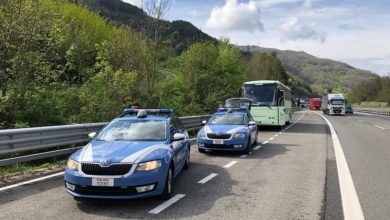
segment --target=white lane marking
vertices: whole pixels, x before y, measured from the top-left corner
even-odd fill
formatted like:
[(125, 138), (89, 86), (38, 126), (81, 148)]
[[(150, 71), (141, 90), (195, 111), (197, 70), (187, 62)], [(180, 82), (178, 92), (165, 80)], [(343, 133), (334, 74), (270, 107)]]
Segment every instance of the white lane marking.
[(269, 140), (273, 140), (274, 138), (275, 137), (271, 137), (270, 139), (269, 137)]
[(343, 211), (344, 215), (344, 219), (350, 219), (357, 220), (364, 219), (364, 215), (359, 201), (351, 174), (340, 142), (336, 132), (333, 126), (327, 118), (321, 114), (317, 113), (319, 115), (324, 118), (330, 128), (335, 155), (336, 159), (337, 169), (339, 180), (340, 189), (342, 200)]
[(0, 192), (3, 191), (14, 188), (25, 185), (33, 183), (44, 180), (55, 177), (59, 176), (64, 175), (64, 172), (59, 172), (61, 173), (57, 173), (42, 177), (38, 178), (23, 182), (7, 186), (0, 188)]
[(362, 123), (365, 123), (365, 121), (359, 119), (358, 121)]
[(374, 126), (383, 130), (387, 129), (386, 128), (376, 125), (374, 125)]
[(218, 175), (219, 174), (213, 173), (211, 173), (211, 174), (199, 181), (198, 182), (198, 183), (203, 184), (204, 184)]
[(253, 148), (253, 150), (257, 150), (263, 147), (260, 145), (257, 146)]
[(187, 195), (183, 194), (178, 194), (163, 203), (155, 208), (149, 211), (148, 213), (153, 214), (159, 214), (159, 213), (175, 203)]
[(278, 137), (279, 135), (280, 134), (275, 134), (274, 137)]
[(240, 156), (241, 158), (245, 158), (249, 156), (246, 154)]
[(267, 144), (268, 142), (269, 144), (269, 141), (265, 141), (264, 143), (263, 141), (263, 145)]
[(232, 161), (230, 162), (224, 166), (222, 167), (225, 168), (230, 168), (231, 167), (239, 161)]
[(280, 132), (278, 133), (279, 135), (283, 133), (284, 132)]

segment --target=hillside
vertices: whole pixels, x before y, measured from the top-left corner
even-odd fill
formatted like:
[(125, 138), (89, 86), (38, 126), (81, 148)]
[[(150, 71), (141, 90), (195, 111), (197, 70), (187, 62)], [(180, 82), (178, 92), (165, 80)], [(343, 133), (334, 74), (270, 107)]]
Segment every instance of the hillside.
[[(267, 53), (276, 53), (277, 56), (281, 61), (287, 72), (291, 75), (311, 86), (314, 92), (320, 95), (327, 92), (325, 91), (332, 86), (335, 91), (346, 92), (363, 80), (367, 80), (374, 77), (376, 75), (368, 71), (358, 69), (344, 63), (328, 59), (318, 58), (302, 51), (280, 50), (269, 48), (263, 48), (255, 46), (250, 46), (249, 51), (253, 52), (255, 51)], [(239, 47), (243, 50), (248, 50), (248, 47)]]
[[(76, 3), (84, 5), (94, 11), (96, 11), (102, 16), (117, 24), (121, 24), (128, 25), (139, 32), (144, 32), (147, 22), (150, 17), (141, 9), (137, 7), (119, 0), (77, 0)], [(170, 22), (168, 21), (160, 21), (162, 27), (161, 36), (165, 42), (170, 42), (170, 46), (174, 48), (177, 55), (184, 51), (191, 44), (195, 42), (208, 41), (217, 42), (217, 40), (206, 34), (189, 22), (180, 20)], [(69, 1), (75, 2), (74, 0)]]

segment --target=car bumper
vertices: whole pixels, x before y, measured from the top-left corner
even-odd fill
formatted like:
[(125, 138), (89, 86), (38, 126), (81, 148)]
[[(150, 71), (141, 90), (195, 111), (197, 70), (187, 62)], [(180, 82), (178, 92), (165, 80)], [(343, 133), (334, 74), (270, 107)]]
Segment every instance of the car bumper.
[[(92, 186), (92, 178), (99, 177), (105, 178), (108, 176), (83, 176), (77, 171), (72, 171), (66, 168), (64, 178), (66, 191), (70, 194), (75, 197), (81, 198), (100, 199), (132, 199), (150, 197), (159, 195), (163, 193), (164, 188), (166, 180), (166, 171), (161, 168), (155, 171), (143, 172), (135, 172), (129, 176), (125, 177), (114, 178), (114, 186), (110, 187), (102, 187)], [(154, 187), (152, 190), (145, 192), (138, 192), (136, 188), (140, 186), (152, 185), (153, 183)], [(73, 190), (68, 187), (66, 183), (71, 184), (75, 186)]]
[(199, 138), (198, 136), (197, 140), (197, 144), (199, 149), (208, 150), (220, 150), (233, 151), (237, 151), (244, 150), (247, 145), (247, 140), (246, 138), (242, 139), (220, 139), (217, 141), (223, 141), (223, 143), (221, 144), (215, 144), (214, 140), (213, 139), (203, 138)]

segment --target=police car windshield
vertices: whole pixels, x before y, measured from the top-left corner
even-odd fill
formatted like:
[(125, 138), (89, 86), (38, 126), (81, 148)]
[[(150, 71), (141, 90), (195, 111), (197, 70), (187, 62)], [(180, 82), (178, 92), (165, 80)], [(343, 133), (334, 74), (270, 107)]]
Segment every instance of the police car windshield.
[(147, 121), (129, 121), (119, 120), (111, 123), (104, 129), (100, 133), (95, 140), (102, 141), (162, 141), (166, 139), (166, 122), (164, 121), (153, 120)]
[(208, 124), (215, 125), (221, 124), (226, 125), (244, 125), (244, 115), (240, 114), (227, 114), (223, 115), (215, 115), (209, 120)]

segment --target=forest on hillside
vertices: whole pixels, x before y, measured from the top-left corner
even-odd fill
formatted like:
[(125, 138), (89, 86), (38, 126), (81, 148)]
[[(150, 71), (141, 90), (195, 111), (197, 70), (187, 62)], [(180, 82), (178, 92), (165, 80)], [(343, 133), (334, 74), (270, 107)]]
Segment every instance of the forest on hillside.
[(178, 115), (187, 115), (211, 113), (219, 103), (230, 97), (236, 96), (238, 89), (243, 81), (255, 79), (278, 79), (288, 85), (291, 81), (277, 57), (260, 53), (245, 54), (230, 45), (228, 39), (222, 39), (217, 43), (205, 40), (182, 44), (183, 53), (177, 54), (177, 47), (172, 47), (174, 40), (181, 40), (176, 38), (163, 38), (159, 29), (159, 24), (153, 16), (144, 21), (145, 28), (140, 32), (129, 26), (109, 21), (84, 6), (71, 3), (66, 0), (1, 0), (0, 5), (0, 128), (17, 128), (75, 123), (108, 121), (120, 114), (124, 108), (136, 101), (144, 107), (172, 107)]

